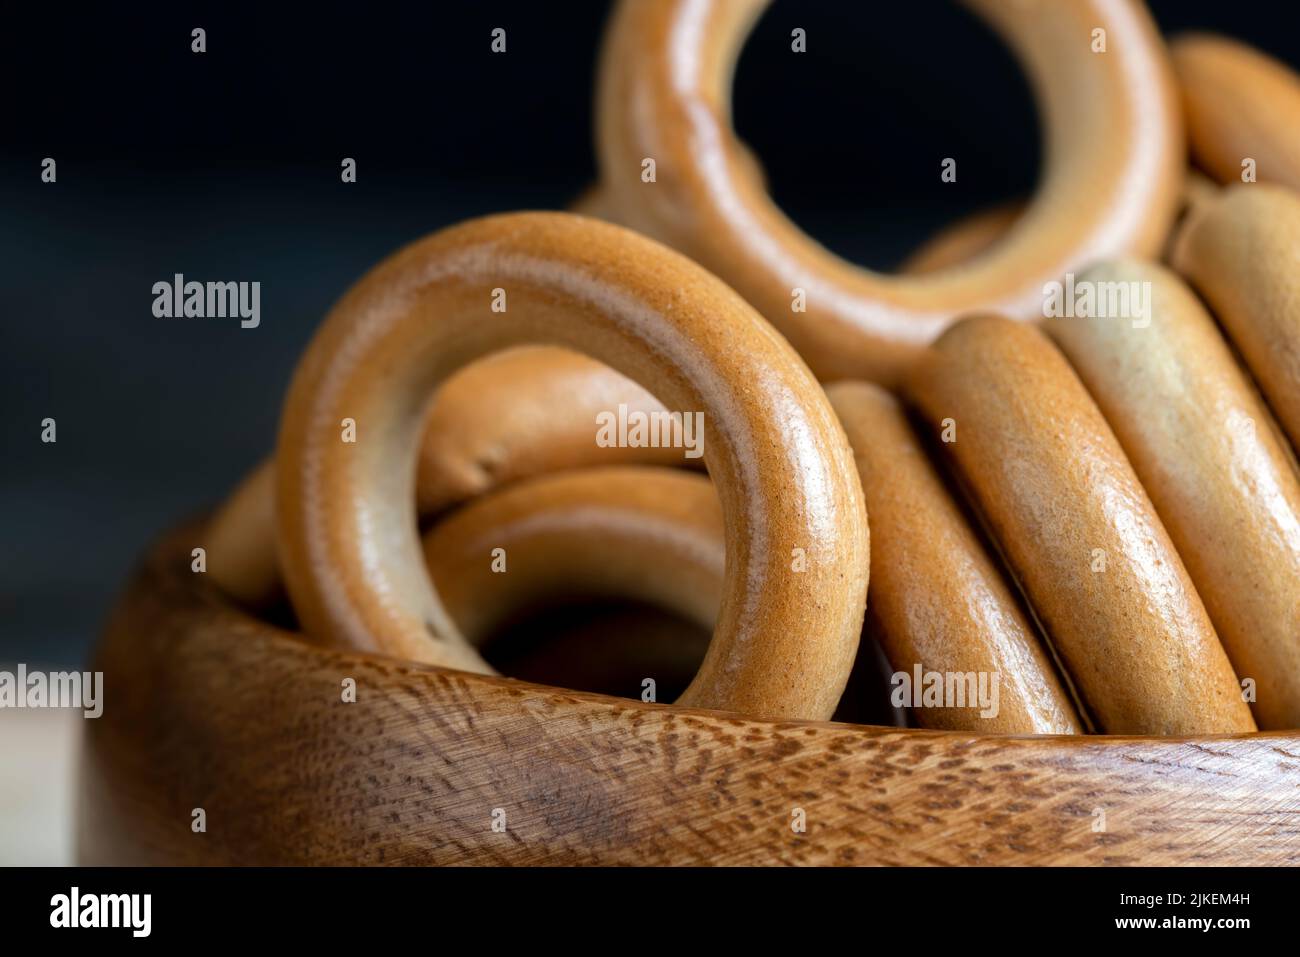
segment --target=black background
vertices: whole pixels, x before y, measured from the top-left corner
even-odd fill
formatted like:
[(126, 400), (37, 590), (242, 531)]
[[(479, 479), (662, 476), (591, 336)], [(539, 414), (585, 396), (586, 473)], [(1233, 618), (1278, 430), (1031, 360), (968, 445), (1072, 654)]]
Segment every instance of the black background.
[[(216, 501), (271, 447), (281, 394), (293, 364), (320, 317), (351, 282), (395, 247), (451, 222), (498, 210), (563, 207), (594, 177), (591, 108), (594, 60), (607, 2), (533, 2), (319, 4), (296, 10), (253, 5), (112, 4), (81, 11), (63, 4), (6, 9), (0, 44), (6, 111), (0, 131), (0, 429), (4, 433), (0, 475), (0, 660), (67, 665), (82, 660), (136, 555), (166, 525)], [(1039, 162), (1038, 125), (1027, 88), (1008, 52), (974, 16), (946, 0), (894, 3), (776, 0), (749, 40), (739, 65), (734, 98), (735, 126), (763, 160), (775, 198), (806, 230), (849, 259), (886, 269), (946, 220), (1032, 190)], [(1294, 3), (1156, 1), (1150, 5), (1165, 32), (1204, 27), (1238, 36), (1300, 67)], [(179, 271), (203, 279), (262, 281), (262, 325), (246, 332), (235, 322), (170, 322), (153, 319), (151, 285)], [(959, 157), (959, 183), (942, 185), (934, 171), (941, 156)], [(791, 56), (788, 36), (795, 25), (808, 32), (808, 54)], [(358, 159), (359, 183), (339, 183), (343, 156)], [(490, 54), (490, 30), (507, 29), (508, 54)], [(40, 443), (40, 420), (57, 418), (58, 444)], [(39, 182), (45, 155), (58, 160), (58, 183)], [(208, 53), (189, 52), (194, 26), (207, 29)]]

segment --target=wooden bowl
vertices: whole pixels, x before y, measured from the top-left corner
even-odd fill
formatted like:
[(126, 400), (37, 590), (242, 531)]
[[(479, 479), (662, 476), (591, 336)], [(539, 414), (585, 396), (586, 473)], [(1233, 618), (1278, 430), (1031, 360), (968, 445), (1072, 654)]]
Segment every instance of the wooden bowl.
[[(106, 673), (104, 716), (87, 722), (80, 781), (79, 847), (82, 864), (1300, 864), (1300, 732), (1192, 739), (1124, 737), (1000, 737), (825, 723), (769, 722), (418, 666), (387, 658), (322, 649), (234, 608), (189, 567), (197, 525), (172, 532), (149, 553), (113, 615), (93, 667)], [(355, 703), (342, 700), (347, 678), (356, 680)]]

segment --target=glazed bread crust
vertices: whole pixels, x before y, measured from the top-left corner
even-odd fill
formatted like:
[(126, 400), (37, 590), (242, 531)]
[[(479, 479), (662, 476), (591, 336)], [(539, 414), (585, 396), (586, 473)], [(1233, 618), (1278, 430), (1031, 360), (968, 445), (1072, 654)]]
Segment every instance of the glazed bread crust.
[(926, 671), (995, 674), (999, 675), (998, 713), (983, 716), (978, 708), (917, 708), (912, 713), (923, 727), (988, 733), (1082, 734), (1082, 729), (1070, 696), (1057, 675), (1051, 658), (995, 561), (974, 532), (927, 457), (897, 401), (884, 390), (866, 383), (843, 382), (828, 387), (828, 394), (853, 447), (871, 521), (873, 547), (867, 618), (870, 628), (895, 670), (911, 675), (917, 663)]
[(1116, 434), (1179, 553), (1239, 677), (1255, 682), (1254, 714), (1261, 730), (1300, 728), (1300, 483), (1274, 421), (1196, 296), (1170, 270), (1151, 264), (1120, 260), (1090, 269), (1081, 279), (1091, 283), (1144, 284), (1151, 291), (1145, 317), (1133, 309), (1123, 316), (1049, 319), (1044, 326), (1067, 355)]
[(1039, 329), (999, 317), (972, 317), (953, 326), (929, 349), (909, 380), (909, 393), (938, 437), (947, 420), (956, 427), (955, 441), (939, 443), (957, 470), (1100, 729), (1106, 733), (1213, 734), (1255, 730), (1255, 724), (1222, 645), (1168, 535), (1112, 431), (1065, 358)]
[[(1042, 284), (1096, 259), (1123, 254), (1157, 256), (1176, 212), (1184, 172), (1183, 137), (1173, 76), (1161, 38), (1142, 5), (1131, 0), (1073, 0), (1067, 3), (1012, 4), (997, 0), (969, 0), (968, 5), (1004, 37), (1020, 59), (1035, 91), (1047, 131), (1043, 182), (1029, 208), (1004, 237), (975, 260), (939, 274), (890, 276), (869, 272), (834, 256), (791, 222), (766, 195), (730, 126), (731, 77), (744, 38), (767, 5), (766, 0), (625, 0), (616, 8), (604, 43), (598, 82), (597, 137), (605, 214), (681, 250), (730, 284), (782, 331), (820, 379), (861, 378), (895, 386), (923, 347), (959, 314), (988, 310), (1026, 319), (1036, 314)], [(1092, 30), (1104, 29), (1112, 40), (1103, 56), (1092, 51)], [(804, 291), (806, 311), (792, 309), (796, 289)], [(647, 159), (655, 163), (654, 182), (642, 179)]]
[[(563, 596), (636, 600), (671, 611), (709, 630), (717, 619), (725, 565), (724, 527), (716, 493), (706, 476), (653, 467), (612, 467), (565, 472), (531, 479), (479, 498), (446, 517), (423, 537), (423, 551), (440, 598), (467, 641), (477, 646), (513, 616)], [(493, 567), (496, 548), (502, 561)]]
[(1253, 47), (1230, 38), (1203, 33), (1192, 33), (1174, 39), (1169, 46), (1179, 85), (1192, 154), (1196, 163), (1224, 184), (1242, 183), (1243, 160), (1254, 159), (1258, 181), (1277, 183), (1300, 191), (1300, 77), (1290, 68)]
[[(347, 293), (321, 327), (298, 366), (285, 403), (277, 452), (277, 519), (280, 560), (291, 599), (306, 632), (318, 640), (471, 671), (491, 671), (448, 617), (429, 582), (417, 539), (414, 503), (418, 444), (428, 397), (451, 372), (485, 353), (532, 342), (580, 349), (646, 386), (672, 409), (704, 415), (706, 460), (726, 518), (727, 575), (714, 639), (683, 703), (777, 717), (824, 719), (833, 713), (854, 660), (861, 627), (869, 564), (868, 530), (861, 489), (843, 431), (810, 372), (790, 347), (733, 291), (686, 258), (622, 228), (567, 214), (528, 213), (476, 219), (414, 243), (378, 266)], [(340, 424), (355, 424), (355, 442), (340, 441)]]
[(1295, 449), (1300, 449), (1300, 196), (1285, 188), (1256, 184), (1229, 187), (1217, 200), (1203, 205), (1186, 222), (1175, 242), (1172, 264), (1202, 296), (1241, 355)]

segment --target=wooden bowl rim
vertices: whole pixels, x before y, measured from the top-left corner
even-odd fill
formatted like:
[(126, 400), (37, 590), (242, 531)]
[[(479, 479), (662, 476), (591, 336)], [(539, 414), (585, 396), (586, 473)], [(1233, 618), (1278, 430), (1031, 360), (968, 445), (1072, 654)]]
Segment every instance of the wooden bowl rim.
[[(236, 608), (188, 567), (200, 526), (191, 523), (165, 535), (147, 554), (110, 621), (94, 667), (106, 671), (105, 715), (87, 725), (81, 780), (81, 848), (83, 863), (726, 864), (806, 863), (1073, 864), (1300, 863), (1300, 731), (1189, 738), (1003, 735), (762, 719), (554, 688), (314, 646)], [(206, 835), (190, 832), (190, 812), (201, 804), (214, 824)], [(355, 677), (358, 702), (340, 706), (340, 676)], [(489, 829), (493, 807), (513, 815), (507, 836)], [(807, 831), (792, 830), (791, 814), (807, 812)]]

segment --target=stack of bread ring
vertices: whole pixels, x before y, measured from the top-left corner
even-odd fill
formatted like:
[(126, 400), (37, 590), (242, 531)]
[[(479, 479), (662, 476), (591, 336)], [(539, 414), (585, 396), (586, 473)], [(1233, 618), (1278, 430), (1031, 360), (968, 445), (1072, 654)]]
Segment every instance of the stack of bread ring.
[[(289, 839), (310, 832), (311, 861), (1098, 860), (1125, 856), (1087, 827), (1093, 805), (1128, 808), (1136, 832), (1170, 809), (1146, 807), (1102, 746), (1173, 769), (1157, 786), (1197, 793), (1185, 754), (1147, 749), (1214, 738), (1238, 764), (1224, 801), (1264, 800), (1274, 773), (1294, 777), (1300, 755), (1264, 757), (1264, 733), (1300, 730), (1300, 79), (1286, 67), (1234, 40), (1202, 34), (1165, 41), (1135, 0), (966, 1), (1020, 57), (1045, 117), (1046, 167), (1033, 200), (958, 223), (916, 252), (898, 275), (877, 275), (839, 259), (800, 231), (767, 197), (758, 163), (730, 129), (728, 91), (738, 52), (767, 0), (622, 0), (611, 16), (597, 77), (599, 182), (571, 212), (499, 214), (450, 227), (398, 251), (350, 288), (324, 322), (292, 375), (275, 451), (204, 524), (178, 532), (162, 566), (203, 547), (208, 576), (175, 576), (191, 617), (218, 615), (228, 644), (260, 638), (325, 683), (364, 673), (385, 709), (364, 732), (325, 706), (243, 716), (277, 732), (342, 736), (312, 761), (357, 762), (433, 706), (431, 749), (387, 752), (380, 788), (306, 776), (375, 827), (373, 843), (301, 821), (324, 806), (294, 799), (293, 824), (232, 839), (223, 860), (296, 861)], [(482, 645), (521, 611), (572, 596), (633, 601), (668, 610), (713, 640), (661, 634), (662, 655), (696, 670), (673, 706), (657, 705), (638, 683), (618, 699), (496, 678)], [(910, 740), (1008, 778), (1052, 807), (1017, 844), (948, 767), (930, 769), (991, 843), (951, 841), (962, 828), (931, 807), (950, 855), (878, 812), (890, 750)], [(906, 730), (830, 724), (856, 665), (893, 671), (998, 675), (1000, 707), (914, 707)], [(672, 448), (597, 443), (599, 416), (619, 410), (703, 416), (702, 460)], [(1141, 312), (1045, 317), (1048, 289), (1067, 278), (1076, 286), (1143, 288)], [(1171, 826), (1129, 846), (1141, 860), (1229, 859), (1238, 837), (1189, 836)], [(133, 592), (106, 638), (103, 658), (154, 689), (126, 632), (158, 629)], [(523, 841), (494, 843), (482, 805), (546, 793), (567, 819), (521, 810)], [(839, 795), (820, 842), (789, 830), (789, 804)], [(1264, 823), (1252, 830), (1251, 860), (1297, 858)], [(433, 759), (447, 776), (422, 797), (399, 782)], [(679, 801), (707, 810), (711, 792), (720, 832), (700, 837)], [(362, 808), (428, 810), (409, 829)], [(145, 843), (167, 860), (190, 859), (154, 827)], [(147, 760), (180, 760), (155, 727)], [(756, 811), (724, 809), (740, 779)], [(111, 735), (118, 748), (146, 722), (139, 713)], [(1096, 781), (1109, 774), (1127, 796), (1109, 802)], [(286, 598), (293, 617), (273, 625), (266, 615)], [(1090, 43), (1098, 27), (1111, 38), (1103, 56)], [(1059, 807), (1082, 801), (1083, 825)], [(115, 780), (102, 757), (94, 781)]]

